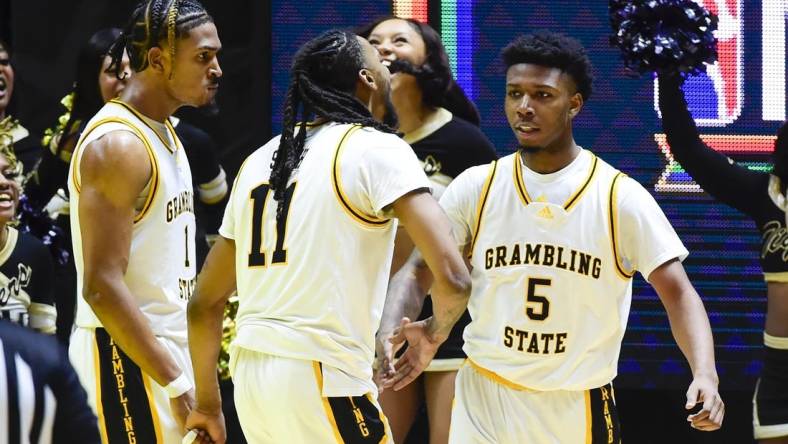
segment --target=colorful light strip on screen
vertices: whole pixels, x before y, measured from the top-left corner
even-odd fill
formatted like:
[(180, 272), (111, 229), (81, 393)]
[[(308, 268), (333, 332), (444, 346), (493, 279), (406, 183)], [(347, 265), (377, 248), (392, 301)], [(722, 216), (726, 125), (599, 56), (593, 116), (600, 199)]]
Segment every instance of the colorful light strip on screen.
[(412, 18), (424, 22), (428, 22), (428, 0), (393, 0), (392, 7), (393, 15), (397, 17), (406, 18)]
[[(700, 135), (701, 139), (710, 147), (719, 152), (734, 154), (759, 154), (768, 155), (772, 153), (776, 136), (752, 135)], [(697, 184), (673, 157), (665, 134), (655, 134), (655, 139), (661, 151), (665, 155), (667, 162), (666, 167), (655, 185), (655, 191), (662, 192), (703, 192), (702, 188)], [(737, 162), (741, 165), (753, 170), (765, 172), (772, 170), (769, 162)]]
[[(472, 8), (473, 0), (441, 0), (440, 4), (441, 24), (440, 34), (444, 45), (448, 54), (451, 67), (457, 81), (470, 99), (474, 98), (472, 61), (473, 62), (473, 13)], [(406, 18), (413, 18), (423, 22), (428, 22), (428, 0), (393, 0), (392, 9), (395, 16)]]
[(473, 77), (472, 65), (474, 44), (473, 39), (473, 21), (472, 0), (441, 0), (441, 34), (444, 45), (449, 56), (451, 67), (457, 81), (471, 100), (474, 98)]

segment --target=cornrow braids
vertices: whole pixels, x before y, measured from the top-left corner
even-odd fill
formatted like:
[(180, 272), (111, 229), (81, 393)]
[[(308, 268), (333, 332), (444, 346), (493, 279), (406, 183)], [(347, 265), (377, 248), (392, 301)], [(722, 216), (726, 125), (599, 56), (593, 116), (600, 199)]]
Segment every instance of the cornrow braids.
[(198, 0), (145, 0), (137, 5), (120, 36), (113, 45), (109, 52), (112, 62), (109, 68), (120, 78), (121, 70), (121, 62), (124, 50), (128, 53), (131, 69), (136, 72), (142, 71), (148, 67), (147, 53), (151, 48), (159, 46), (166, 38), (168, 51), (174, 64), (176, 49), (177, 39), (183, 36), (190, 30), (205, 23), (214, 22), (212, 18)]
[[(283, 129), (278, 148), (274, 154), (271, 166), (270, 186), (274, 192), (273, 197), (278, 202), (276, 220), (282, 219), (287, 185), (292, 172), (298, 168), (303, 157), (306, 138), (306, 122), (315, 117), (339, 123), (357, 124), (388, 133), (395, 133), (394, 129), (376, 120), (364, 104), (354, 96), (358, 70), (364, 68), (362, 49), (355, 34), (340, 30), (329, 30), (303, 45), (295, 54), (291, 69), (291, 79), (285, 99), (283, 113)], [(299, 109), (301, 113), (300, 125), (296, 134)]]

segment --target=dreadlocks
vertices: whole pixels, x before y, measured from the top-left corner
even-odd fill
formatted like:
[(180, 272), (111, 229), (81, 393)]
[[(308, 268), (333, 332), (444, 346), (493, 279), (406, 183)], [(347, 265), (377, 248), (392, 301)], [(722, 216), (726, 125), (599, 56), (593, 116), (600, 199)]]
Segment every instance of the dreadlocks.
[[(392, 133), (396, 132), (391, 127), (375, 120), (370, 111), (354, 94), (358, 71), (364, 68), (362, 49), (355, 34), (338, 30), (329, 30), (303, 45), (295, 55), (291, 69), (291, 79), (284, 103), (283, 120), (283, 128), (279, 146), (273, 157), (270, 185), (274, 192), (274, 199), (278, 201), (277, 214), (277, 221), (282, 217), (285, 192), (292, 171), (298, 167), (303, 157), (306, 135), (305, 124), (313, 116), (340, 123), (353, 123), (374, 128), (383, 132)], [(297, 119), (299, 108), (301, 108), (301, 122), (298, 134), (294, 136)]]
[(120, 36), (109, 51), (112, 61), (109, 70), (113, 71), (120, 79), (123, 51), (126, 50), (129, 56), (130, 66), (134, 72), (143, 71), (148, 65), (147, 53), (149, 49), (159, 46), (161, 41), (167, 40), (167, 50), (171, 57), (173, 64), (177, 38), (181, 37), (190, 30), (205, 23), (212, 22), (212, 18), (197, 0), (147, 0), (138, 4)]

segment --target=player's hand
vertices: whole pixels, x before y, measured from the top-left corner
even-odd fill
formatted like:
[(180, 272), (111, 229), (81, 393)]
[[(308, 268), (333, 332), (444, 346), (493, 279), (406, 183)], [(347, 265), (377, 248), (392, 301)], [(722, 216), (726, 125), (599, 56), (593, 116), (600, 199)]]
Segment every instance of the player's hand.
[(195, 403), (193, 390), (189, 390), (180, 396), (174, 398), (170, 398), (170, 405), (171, 411), (183, 435), (186, 433), (185, 426), (186, 420), (189, 414), (194, 407)]
[[(396, 371), (394, 365), (396, 352), (397, 353), (405, 343), (394, 344), (391, 340), (394, 336), (394, 331), (379, 331), (376, 337), (376, 347), (375, 360), (373, 364), (373, 380), (376, 384), (379, 392), (383, 392), (385, 389), (384, 381), (394, 376)], [(401, 328), (411, 321), (406, 317), (401, 320), (400, 327)]]
[(696, 377), (691, 384), (687, 392), (687, 401), (685, 407), (688, 411), (701, 402), (703, 406), (700, 411), (694, 414), (688, 415), (687, 420), (693, 428), (703, 431), (714, 431), (721, 427), (725, 411), (725, 406), (718, 392), (718, 385), (717, 380), (709, 377)]
[[(389, 340), (394, 347), (391, 349), (396, 350), (407, 341), (409, 347), (394, 365), (395, 373), (389, 377), (384, 379), (384, 388), (392, 388), (396, 391), (401, 389), (417, 378), (429, 364), (445, 338), (441, 339), (436, 338), (433, 331), (433, 316), (422, 321), (412, 322), (403, 317), (401, 325), (393, 332), (393, 336)], [(393, 360), (393, 351), (391, 355)]]
[(198, 437), (193, 442), (203, 444), (225, 444), (226, 440), (226, 430), (224, 417), (221, 409), (214, 411), (203, 410), (198, 406), (190, 412), (186, 421), (185, 426), (187, 430), (196, 430)]

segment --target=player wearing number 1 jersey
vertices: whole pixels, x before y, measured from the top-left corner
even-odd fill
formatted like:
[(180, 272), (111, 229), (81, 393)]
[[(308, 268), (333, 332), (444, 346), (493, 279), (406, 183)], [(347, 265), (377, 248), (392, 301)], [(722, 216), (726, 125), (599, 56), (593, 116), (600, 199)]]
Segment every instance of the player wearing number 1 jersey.
[[(469, 309), (472, 319), (463, 336), (468, 359), (457, 375), (449, 442), (454, 443), (620, 443), (620, 437), (612, 381), (616, 374), (619, 351), (629, 313), (633, 273), (639, 270), (654, 287), (667, 310), (674, 336), (689, 362), (694, 379), (687, 393), (687, 408), (703, 401), (703, 411), (689, 417), (693, 426), (704, 431), (719, 428), (724, 410), (718, 394), (711, 333), (703, 305), (689, 282), (680, 262), (688, 253), (650, 194), (640, 185), (574, 142), (571, 123), (591, 91), (590, 64), (580, 43), (559, 34), (543, 33), (518, 38), (502, 52), (507, 69), (505, 111), (521, 148), (491, 165), (470, 168), (453, 181), (441, 198), (460, 248), (470, 256), (473, 283)], [(391, 329), (402, 316), (402, 311), (388, 309), (415, 304), (405, 302), (416, 293), (417, 257), (393, 278), (383, 329)], [(395, 373), (388, 383), (398, 387), (408, 380)]]
[(212, 19), (196, 0), (150, 0), (137, 6), (127, 26), (111, 50), (112, 66), (119, 76), (124, 52), (128, 53), (133, 73), (119, 99), (108, 102), (87, 124), (73, 153), (69, 176), (71, 225), (79, 294), (75, 330), (71, 337), (70, 356), (98, 419), (103, 443), (180, 443), (184, 433), (183, 424), (193, 403), (192, 374), (187, 345), (186, 306), (195, 282), (194, 214), (191, 175), (188, 161), (169, 118), (181, 105), (202, 106), (213, 100), (221, 73), (216, 57), (221, 45)]
[[(235, 385), (235, 402), (245, 437), (255, 443), (391, 442), (389, 428), (378, 404), (376, 387), (372, 380), (374, 341), (384, 302), (398, 220), (402, 222), (436, 276), (434, 316), (410, 329), (425, 332), (425, 341), (411, 343), (411, 349), (436, 351), (466, 307), (471, 280), (462, 258), (454, 246), (448, 221), (429, 191), (429, 182), (412, 149), (392, 131), (396, 121), (390, 101), (390, 75), (368, 41), (345, 31), (329, 31), (307, 43), (295, 54), (284, 112), (283, 134), (253, 153), (239, 170), (220, 230), (221, 237), (208, 255), (189, 308), (189, 335), (197, 389), (197, 405), (186, 425), (207, 431), (215, 442), (223, 442), (225, 434), (218, 395), (216, 366), (224, 301), (235, 288), (238, 292), (237, 337), (231, 348), (231, 371)], [(295, 122), (301, 107), (303, 121), (315, 117), (311, 124)], [(416, 371), (424, 370), (427, 360), (412, 364)]]

